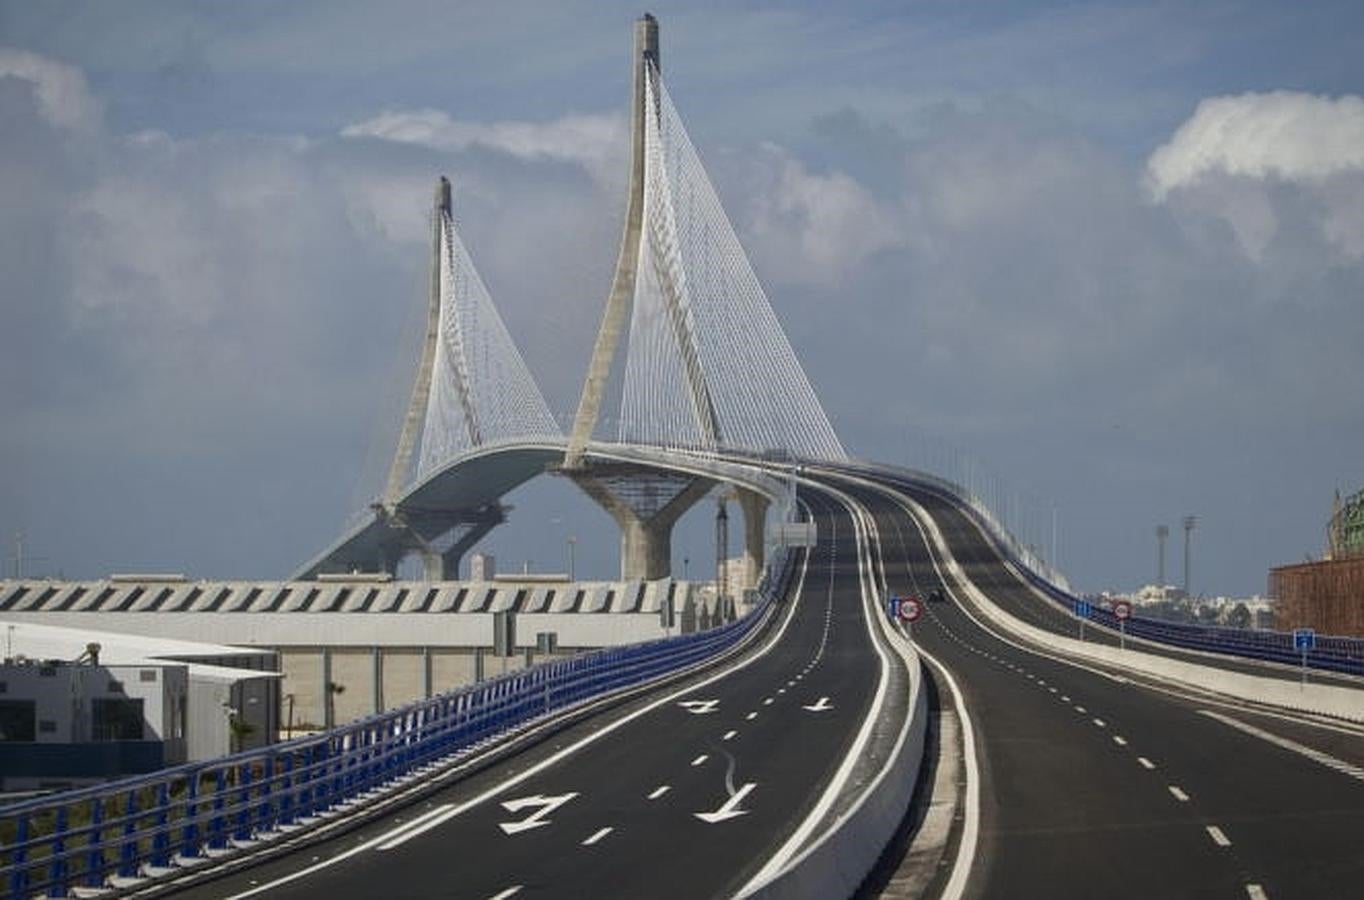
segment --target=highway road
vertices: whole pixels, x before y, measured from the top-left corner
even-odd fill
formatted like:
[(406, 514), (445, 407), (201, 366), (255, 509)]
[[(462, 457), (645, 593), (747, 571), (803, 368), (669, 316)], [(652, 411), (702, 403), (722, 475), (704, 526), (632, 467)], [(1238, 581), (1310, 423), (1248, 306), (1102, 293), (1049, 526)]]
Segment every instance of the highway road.
[[(833, 479), (867, 511), (872, 530), (863, 541), (852, 516), (827, 492), (802, 491), (819, 525), (820, 542), (802, 563), (796, 587), (755, 651), (580, 722), (393, 814), (296, 853), (185, 891), (190, 897), (708, 897), (740, 894), (799, 853), (877, 757), (866, 725), (905, 712), (906, 674), (895, 655), (878, 650), (868, 618), (880, 614), (875, 576), (883, 572), (892, 593), (926, 592), (943, 581), (944, 568), (896, 489)], [(947, 601), (931, 604), (913, 630), (946, 707), (959, 693), (971, 724), (959, 763), (968, 776), (942, 866), (962, 873), (956, 898), (1342, 897), (1364, 892), (1364, 858), (1357, 841), (1364, 828), (1364, 729), (1262, 710), (1164, 686), (1158, 688), (1021, 645), (990, 623), (949, 576)], [(970, 576), (999, 604), (1034, 603), (969, 520), (921, 490), (913, 498), (928, 508)]]
[[(957, 600), (931, 604), (913, 632), (919, 647), (946, 668), (964, 695), (974, 731), (979, 795), (979, 832), (967, 897), (1242, 897), (1339, 897), (1364, 895), (1364, 858), (1357, 839), (1364, 826), (1364, 775), (1361, 731), (1265, 716), (1229, 705), (1152, 690), (1121, 678), (1039, 654), (998, 636)], [(924, 538), (903, 506), (865, 488), (856, 492), (874, 510), (892, 592), (923, 592), (941, 579)], [(1019, 592), (977, 531), (952, 511), (929, 506), (949, 537), (953, 554), (973, 560), (968, 570), (993, 598)]]
[(855, 767), (874, 761), (870, 725), (907, 713), (906, 674), (898, 657), (875, 648), (869, 616), (875, 608), (864, 557), (849, 513), (818, 492), (807, 501), (819, 526), (819, 542), (804, 561), (797, 587), (760, 648), (740, 660), (579, 723), (540, 745), (423, 799), (420, 804), (328, 842), (187, 891), (186, 897), (447, 897), (699, 897), (732, 895), (788, 860), (814, 835), (836, 801), (852, 789)]
[[(903, 490), (931, 515), (952, 547), (954, 556), (968, 577), (998, 605), (1025, 622), (1066, 637), (1079, 637), (1079, 620), (1055, 601), (1042, 596), (1001, 563), (999, 556), (988, 541), (984, 540), (974, 522), (954, 504), (935, 492), (894, 477), (883, 477), (878, 481)], [(1127, 636), (1127, 643), (1145, 652), (1232, 671), (1296, 682), (1301, 676), (1296, 666), (1181, 648)], [(1083, 630), (1084, 641), (1118, 647), (1120, 634), (1090, 621)], [(1314, 670), (1310, 675), (1312, 682), (1336, 684), (1364, 689), (1364, 678), (1345, 674)]]

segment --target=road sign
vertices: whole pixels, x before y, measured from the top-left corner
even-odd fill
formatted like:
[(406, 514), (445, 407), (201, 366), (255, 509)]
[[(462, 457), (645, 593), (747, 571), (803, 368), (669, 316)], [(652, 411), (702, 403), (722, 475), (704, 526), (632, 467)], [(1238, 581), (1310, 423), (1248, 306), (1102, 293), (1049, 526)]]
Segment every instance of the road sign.
[(1093, 609), (1091, 602), (1084, 600), (1076, 600), (1074, 606), (1074, 611), (1076, 616), (1080, 618), (1088, 618), (1092, 615)]
[(1113, 607), (1113, 613), (1118, 620), (1125, 620), (1131, 617), (1132, 611), (1131, 603), (1127, 601), (1117, 601)]
[(898, 617), (899, 613), (899, 608), (900, 598), (892, 596), (887, 598), (886, 605), (887, 614), (890, 619), (894, 619)]
[(910, 596), (900, 600), (898, 608), (898, 614), (900, 619), (912, 623), (922, 616), (923, 608), (921, 601), (916, 597)]
[(1301, 628), (1293, 630), (1293, 641), (1295, 650), (1302, 652), (1310, 651), (1315, 649), (1316, 637), (1314, 629), (1308, 628)]

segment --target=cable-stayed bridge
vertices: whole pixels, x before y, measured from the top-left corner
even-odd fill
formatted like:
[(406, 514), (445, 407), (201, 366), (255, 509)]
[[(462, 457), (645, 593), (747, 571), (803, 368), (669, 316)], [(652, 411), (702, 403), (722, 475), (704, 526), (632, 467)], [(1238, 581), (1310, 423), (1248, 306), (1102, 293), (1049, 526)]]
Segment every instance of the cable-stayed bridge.
[[(12, 895), (61, 895), (79, 886), (218, 897), (852, 896), (943, 897), (1352, 896), (1363, 873), (1356, 843), (1364, 811), (1364, 647), (1344, 641), (1300, 659), (1277, 639), (1155, 627), (1087, 608), (1046, 577), (970, 492), (927, 473), (849, 460), (757, 281), (663, 83), (657, 21), (635, 23), (630, 186), (617, 266), (571, 431), (560, 433), (458, 236), (449, 184), (436, 187), (428, 326), (411, 402), (385, 490), (367, 517), (299, 573), (390, 572), (415, 553), (433, 579), (454, 573), (461, 555), (506, 515), (498, 500), (518, 484), (547, 473), (571, 479), (613, 516), (621, 531), (623, 577), (655, 580), (670, 572), (670, 528), (687, 507), (718, 488), (736, 497), (745, 517), (746, 577), (762, 598), (749, 615), (705, 632), (556, 661), (236, 759), (209, 762), (129, 788), (0, 813)], [(815, 541), (764, 557), (769, 508), (814, 523)], [(619, 397), (615, 432), (602, 433), (603, 406)], [(59, 840), (39, 816), (66, 817)]]

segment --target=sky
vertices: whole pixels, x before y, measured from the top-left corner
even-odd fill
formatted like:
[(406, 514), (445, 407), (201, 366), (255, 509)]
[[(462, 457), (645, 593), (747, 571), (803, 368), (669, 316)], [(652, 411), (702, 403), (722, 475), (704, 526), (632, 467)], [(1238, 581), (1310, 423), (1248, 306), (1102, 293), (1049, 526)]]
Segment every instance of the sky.
[[(1364, 390), (1364, 9), (1356, 3), (700, 3), (658, 3), (664, 78), (771, 301), (846, 447), (860, 458), (984, 473), (1080, 590), (1131, 589), (1155, 579), (1156, 525), (1171, 526), (1170, 581), (1180, 579), (1179, 520), (1196, 514), (1192, 586), (1199, 594), (1263, 593), (1268, 568), (1322, 553), (1332, 494), (1364, 487)], [(452, 178), (460, 233), (552, 408), (562, 419), (574, 408), (615, 258), (623, 209), (632, 22), (644, 9), (609, 2), (0, 2), (0, 541), (8, 574), (22, 533), (25, 571), (94, 579), (115, 571), (179, 571), (206, 578), (282, 578), (325, 546), (377, 492), (413, 375), (424, 308), (430, 192), (438, 174)], [(562, 569), (573, 537), (579, 576), (609, 577), (618, 561), (610, 521), (562, 480), (545, 478), (511, 495), (512, 519), (484, 542), (505, 568)], [(714, 563), (709, 509), (699, 509), (681, 525), (674, 548), (694, 575)]]

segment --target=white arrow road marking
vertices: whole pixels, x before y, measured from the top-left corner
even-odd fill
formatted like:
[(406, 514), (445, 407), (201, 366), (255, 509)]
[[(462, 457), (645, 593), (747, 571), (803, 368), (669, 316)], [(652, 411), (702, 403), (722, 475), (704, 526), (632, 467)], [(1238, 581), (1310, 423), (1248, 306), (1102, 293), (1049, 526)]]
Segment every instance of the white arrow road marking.
[(747, 810), (737, 809), (738, 805), (751, 790), (756, 787), (756, 783), (745, 783), (716, 810), (712, 812), (694, 813), (695, 817), (710, 824), (717, 823), (746, 814)]
[(719, 700), (695, 700), (681, 701), (677, 705), (683, 707), (693, 714), (700, 715), (715, 712), (719, 704)]
[(827, 696), (822, 696), (815, 704), (801, 707), (807, 711), (816, 712), (831, 710), (833, 707)]
[(514, 834), (551, 824), (545, 817), (556, 809), (578, 796), (575, 791), (566, 794), (554, 796), (534, 795), (501, 802), (502, 807), (512, 813), (520, 812), (526, 809), (535, 808), (535, 812), (523, 820), (515, 822), (499, 823), (499, 827), (507, 834)]

